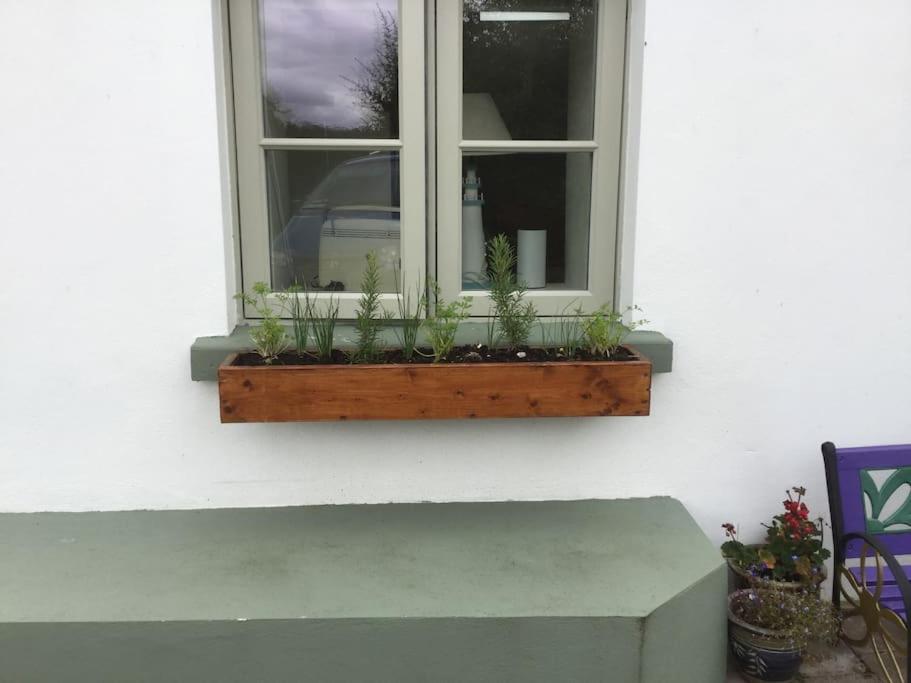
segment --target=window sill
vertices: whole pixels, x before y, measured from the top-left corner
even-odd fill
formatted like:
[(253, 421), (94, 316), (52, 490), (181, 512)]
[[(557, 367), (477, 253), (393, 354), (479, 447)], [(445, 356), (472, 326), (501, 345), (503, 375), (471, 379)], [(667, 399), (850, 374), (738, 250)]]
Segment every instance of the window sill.
[[(250, 326), (240, 325), (230, 335), (203, 337), (197, 338), (191, 347), (191, 380), (196, 381), (218, 381), (218, 366), (231, 354), (249, 350), (251, 346), (249, 335)], [(635, 347), (640, 353), (651, 361), (653, 374), (672, 372), (673, 342), (658, 331), (635, 331), (630, 334), (625, 343)], [(486, 323), (474, 322), (464, 324), (460, 330), (458, 343), (465, 344), (486, 338)], [(336, 329), (336, 337), (342, 340), (355, 338), (353, 326), (349, 324), (340, 324)], [(390, 329), (385, 330), (390, 345), (395, 345), (395, 338)], [(345, 348), (343, 342), (340, 347)]]

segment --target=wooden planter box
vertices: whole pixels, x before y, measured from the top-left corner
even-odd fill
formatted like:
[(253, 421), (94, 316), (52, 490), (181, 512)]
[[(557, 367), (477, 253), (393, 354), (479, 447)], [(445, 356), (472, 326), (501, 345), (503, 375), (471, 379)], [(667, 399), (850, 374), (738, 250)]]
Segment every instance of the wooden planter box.
[(230, 355), (218, 369), (221, 422), (277, 422), (387, 419), (425, 419), (648, 415), (650, 406), (651, 362), (632, 349), (636, 359), (616, 362), (540, 362), (429, 364), (237, 366), (238, 354)]

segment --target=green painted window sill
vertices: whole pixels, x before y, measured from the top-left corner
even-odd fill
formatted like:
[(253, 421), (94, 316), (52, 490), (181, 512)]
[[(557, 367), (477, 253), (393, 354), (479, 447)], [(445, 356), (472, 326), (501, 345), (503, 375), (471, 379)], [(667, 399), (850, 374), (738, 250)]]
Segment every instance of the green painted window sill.
[[(221, 336), (198, 337), (191, 346), (191, 380), (196, 381), (217, 381), (217, 368), (232, 353), (250, 350), (252, 346), (249, 336), (250, 326), (242, 325), (235, 328), (231, 335)], [(658, 331), (635, 331), (627, 338), (627, 343), (635, 347), (652, 362), (653, 373), (667, 373), (672, 371), (673, 342)], [(465, 323), (460, 329), (457, 344), (474, 343), (485, 338), (487, 333), (486, 323)], [(339, 324), (336, 329), (336, 338), (342, 342), (338, 345), (343, 348), (349, 345), (346, 340), (354, 340), (354, 330), (352, 324)], [(393, 329), (387, 328), (384, 332), (388, 345), (393, 346), (397, 344)]]

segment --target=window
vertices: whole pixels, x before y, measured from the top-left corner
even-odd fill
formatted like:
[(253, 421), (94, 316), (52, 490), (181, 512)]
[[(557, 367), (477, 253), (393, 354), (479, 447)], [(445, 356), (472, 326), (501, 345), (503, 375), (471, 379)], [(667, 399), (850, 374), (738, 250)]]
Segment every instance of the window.
[(228, 0), (234, 93), (242, 282), (267, 281), (278, 291), (297, 284), (339, 300), (343, 317), (353, 317), (366, 254), (373, 250), (379, 257), (386, 308), (394, 310), (395, 292), (412, 286), (429, 274), (439, 281), (444, 297), (473, 296), (473, 315), (488, 315), (484, 241), (505, 232), (517, 250), (519, 274), (542, 315), (557, 314), (575, 301), (589, 308), (614, 299), (627, 23), (627, 0)]

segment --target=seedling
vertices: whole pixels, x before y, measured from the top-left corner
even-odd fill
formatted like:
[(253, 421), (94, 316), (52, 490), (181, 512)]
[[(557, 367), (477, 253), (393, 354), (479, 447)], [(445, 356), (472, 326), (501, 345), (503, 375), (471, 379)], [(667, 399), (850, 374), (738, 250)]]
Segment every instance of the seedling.
[(456, 334), (460, 323), (467, 318), (470, 312), (470, 300), (466, 297), (448, 303), (441, 297), (439, 284), (432, 280), (431, 288), (434, 295), (435, 305), (433, 311), (428, 304), (427, 313), (423, 325), (433, 352), (434, 363), (438, 363), (447, 359), (454, 346)]
[(491, 281), (490, 294), (498, 324), (499, 334), (505, 341), (509, 350), (514, 350), (526, 345), (537, 318), (537, 313), (533, 302), (524, 302), (525, 286), (517, 281), (513, 271), (516, 261), (515, 252), (505, 235), (499, 234), (492, 239), (488, 245), (489, 272)]
[(264, 363), (271, 364), (283, 353), (291, 347), (291, 342), (280, 320), (271, 307), (268, 298), (272, 293), (270, 288), (265, 282), (257, 282), (252, 286), (253, 295), (240, 292), (234, 297), (253, 307), (261, 319), (260, 322), (251, 329), (250, 336), (257, 354), (261, 357)]

